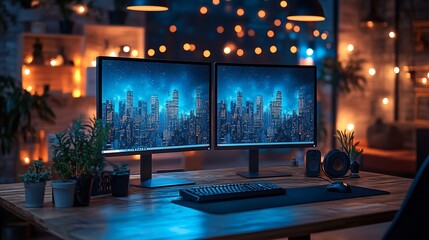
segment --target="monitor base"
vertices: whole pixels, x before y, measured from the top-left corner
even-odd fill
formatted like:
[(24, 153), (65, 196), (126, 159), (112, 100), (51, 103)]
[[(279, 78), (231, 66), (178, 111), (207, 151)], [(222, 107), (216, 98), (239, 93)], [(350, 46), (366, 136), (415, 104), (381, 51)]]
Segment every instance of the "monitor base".
[(251, 179), (254, 178), (262, 178), (279, 177), (284, 177), (291, 176), (291, 174), (287, 172), (282, 172), (267, 170), (261, 170), (263, 171), (253, 172), (237, 172), (237, 175), (247, 178)]
[(195, 181), (185, 179), (175, 178), (157, 177), (159, 178), (152, 178), (144, 181), (140, 181), (140, 179), (135, 179), (131, 180), (131, 186), (147, 188), (157, 188), (171, 186), (188, 185), (195, 184)]

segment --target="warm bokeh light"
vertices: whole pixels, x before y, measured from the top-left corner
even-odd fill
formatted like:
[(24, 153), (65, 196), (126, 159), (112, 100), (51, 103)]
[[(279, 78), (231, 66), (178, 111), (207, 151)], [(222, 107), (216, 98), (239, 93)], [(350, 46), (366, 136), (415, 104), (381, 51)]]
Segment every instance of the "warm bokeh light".
[(429, 73), (428, 71), (427, 76), (429, 79)]
[(74, 98), (78, 98), (81, 97), (81, 91), (78, 89), (74, 89), (72, 93), (72, 97)]
[(78, 4), (73, 7), (73, 8), (75, 12), (79, 15), (83, 15), (87, 13), (87, 7), (81, 4)]
[(352, 44), (348, 44), (347, 47), (347, 51), (352, 52), (354, 49), (354, 45)]
[(271, 38), (274, 37), (275, 34), (273, 30), (269, 30), (268, 32), (267, 30), (267, 36)]
[(242, 31), (237, 33), (237, 37), (241, 38), (244, 37), (245, 33)]
[(153, 49), (149, 49), (147, 52), (148, 56), (154, 56), (155, 54), (155, 50)]
[(280, 0), (280, 5), (282, 8), (286, 8), (288, 4), (287, 5), (287, 1), (283, 0), (281, 2)]
[(259, 10), (258, 13), (258, 17), (260, 18), (264, 18), (266, 16), (266, 12), (263, 10)]
[(274, 25), (278, 27), (279, 26), (281, 25), (281, 20), (277, 19), (274, 21)]
[(287, 30), (291, 30), (293, 28), (293, 24), (289, 22), (285, 24), (286, 31)]
[(210, 57), (211, 53), (209, 50), (204, 50), (203, 52), (203, 56), (206, 58)]
[(207, 7), (204, 6), (200, 8), (200, 13), (204, 15), (205, 13), (206, 15), (208, 11)]
[(393, 39), (393, 38), (397, 37), (396, 36), (395, 32), (391, 31), (389, 33), (389, 37)]
[(159, 51), (162, 53), (166, 52), (167, 49), (165, 45), (160, 45), (159, 47)]
[(355, 129), (355, 125), (352, 123), (347, 124), (347, 127), (346, 127), (348, 131), (353, 131)]
[(194, 44), (190, 44), (190, 49), (188, 50), (193, 51), (197, 50), (196, 49), (196, 45)]
[(297, 25), (293, 27), (294, 32), (298, 32), (296, 33), (300, 32), (300, 27)]
[(33, 59), (33, 57), (31, 56), (27, 56), (25, 59), (25, 63), (30, 64), (32, 63)]
[(243, 30), (241, 26), (240, 25), (236, 25), (234, 28), (234, 31), (237, 33), (242, 31)]
[(238, 16), (243, 16), (245, 13), (244, 9), (240, 8), (239, 9), (238, 8), (236, 12)]
[(132, 49), (131, 54), (133, 57), (137, 57), (139, 53), (138, 50), (133, 50)]
[(427, 84), (428, 80), (427, 78), (423, 78), (422, 80), (422, 84), (425, 85)]
[(117, 57), (117, 53), (114, 51), (110, 51), (108, 55), (112, 57)]
[(92, 67), (96, 67), (96, 60), (92, 60), (94, 61), (91, 61), (91, 65)]
[(321, 39), (324, 40), (326, 40), (328, 36), (328, 34), (326, 33), (322, 33), (321, 35)]
[(53, 66), (57, 66), (57, 60), (55, 58), (51, 58), (53, 59), (50, 59), (50, 65)]
[(394, 69), (393, 70), (395, 74), (398, 74), (400, 72), (400, 68), (398, 67), (394, 67)]
[(244, 55), (244, 50), (242, 49), (237, 49), (237, 53), (236, 51), (237, 56), (241, 56), (240, 57)]
[(307, 48), (306, 52), (307, 56), (312, 56), (314, 52), (315, 51), (311, 48)]
[(220, 1), (221, 0), (214, 0), (212, 1), (213, 5), (219, 5)]
[(191, 47), (192, 46), (188, 43), (186, 43), (183, 45), (183, 49), (186, 51), (189, 51)]
[(255, 36), (255, 31), (253, 29), (249, 29), (251, 30), (248, 30), (248, 35), (251, 37)]
[(273, 46), (270, 47), (270, 52), (272, 53), (276, 53), (277, 51), (277, 47), (273, 45)]
[(33, 87), (31, 86), (29, 86), (25, 89), (29, 92), (31, 92), (33, 89)]
[(175, 33), (177, 31), (177, 27), (175, 25), (171, 25), (169, 28), (169, 30), (171, 33)]
[(31, 163), (30, 162), (30, 158), (29, 157), (25, 157), (24, 159), (24, 163), (27, 164)]
[(374, 68), (370, 68), (368, 72), (370, 74), (368, 75), (374, 76), (376, 74), (376, 70)]
[(218, 34), (219, 33), (223, 33), (224, 31), (224, 27), (222, 26), (218, 26), (217, 29)]
[(386, 105), (389, 103), (389, 99), (386, 97), (385, 96), (382, 100), (382, 102), (385, 106)]
[(30, 75), (31, 72), (30, 69), (26, 68), (25, 70), (24, 68), (24, 74), (26, 75)]
[(226, 54), (230, 54), (231, 52), (231, 48), (229, 47), (225, 47), (224, 50), (225, 55)]
[(405, 75), (405, 77), (409, 79), (410, 77), (411, 79), (411, 75), (408, 71)]
[(260, 47), (256, 47), (254, 51), (256, 53), (254, 54), (260, 55), (262, 53), (262, 49)]
[(374, 22), (372, 21), (367, 21), (366, 25), (368, 25), (366, 26), (370, 28), (374, 27)]
[(131, 49), (128, 45), (124, 45), (126, 46), (123, 46), (122, 51), (126, 53), (129, 53)]
[(313, 36), (316, 37), (317, 37), (321, 34), (320, 33), (318, 30), (314, 30), (313, 32)]
[(296, 46), (291, 46), (290, 48), (290, 52), (294, 54), (297, 53), (298, 50)]

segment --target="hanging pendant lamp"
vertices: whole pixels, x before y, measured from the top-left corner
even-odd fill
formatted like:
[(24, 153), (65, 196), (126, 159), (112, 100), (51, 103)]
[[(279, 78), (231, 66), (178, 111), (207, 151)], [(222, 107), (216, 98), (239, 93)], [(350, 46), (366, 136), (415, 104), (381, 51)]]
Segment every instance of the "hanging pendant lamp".
[(373, 28), (371, 27), (380, 26), (387, 27), (387, 21), (380, 16), (379, 15), (377, 11), (377, 2), (373, 0), (371, 0), (370, 3), (370, 8), (369, 13), (366, 17), (362, 19), (361, 24), (364, 27)]
[(297, 21), (313, 22), (320, 21), (324, 21), (325, 17), (323, 9), (319, 1), (320, 0), (296, 0), (294, 5), (291, 8), (287, 17), (288, 20)]
[(148, 11), (152, 12), (159, 11), (166, 11), (169, 9), (165, 0), (128, 0), (127, 10), (138, 11)]

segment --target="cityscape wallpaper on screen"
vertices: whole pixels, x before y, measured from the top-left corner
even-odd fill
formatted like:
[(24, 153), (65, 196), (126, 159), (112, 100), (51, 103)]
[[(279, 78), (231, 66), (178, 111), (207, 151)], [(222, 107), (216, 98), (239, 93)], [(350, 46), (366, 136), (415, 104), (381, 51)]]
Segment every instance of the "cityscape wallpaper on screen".
[(198, 147), (210, 147), (210, 113), (209, 109), (210, 89), (210, 66), (206, 64), (163, 62), (135, 60), (103, 59), (99, 64), (101, 68), (101, 112), (103, 124), (109, 125), (109, 135), (105, 153), (191, 148)]
[(217, 146), (238, 146), (300, 144), (315, 144), (314, 131), (315, 111), (315, 72), (313, 68), (304, 67), (256, 66), (230, 65), (217, 65), (217, 127)]

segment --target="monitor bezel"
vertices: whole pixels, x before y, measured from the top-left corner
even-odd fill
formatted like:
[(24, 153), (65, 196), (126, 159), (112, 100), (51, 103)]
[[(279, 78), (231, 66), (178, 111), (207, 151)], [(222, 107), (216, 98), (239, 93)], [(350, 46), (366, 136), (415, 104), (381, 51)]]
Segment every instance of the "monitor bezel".
[[(308, 147), (317, 147), (317, 70), (316, 66), (312, 65), (294, 65), (284, 64), (286, 65), (278, 64), (266, 64), (244, 63), (224, 63), (214, 62), (214, 97), (213, 101), (214, 107), (214, 115), (213, 120), (214, 124), (213, 137), (214, 135), (213, 144), (213, 148), (217, 150), (249, 149), (252, 150), (264, 149), (277, 148), (285, 148)], [(314, 70), (314, 108), (313, 112), (314, 116), (314, 143), (297, 143), (263, 144), (243, 144), (237, 145), (219, 146), (218, 143), (218, 104), (217, 100), (218, 94), (218, 66), (247, 67), (257, 67), (280, 68), (308, 68)]]
[(176, 64), (200, 65), (209, 67), (208, 82), (209, 96), (209, 132), (208, 145), (200, 146), (190, 146), (167, 148), (159, 149), (137, 150), (114, 152), (105, 153), (103, 149), (102, 155), (106, 156), (121, 156), (132, 155), (151, 154), (162, 153), (181, 152), (201, 150), (210, 150), (213, 145), (211, 126), (213, 125), (212, 112), (212, 98), (213, 100), (212, 91), (213, 85), (212, 83), (213, 79), (212, 75), (213, 67), (211, 63), (205, 62), (186, 61), (176, 60), (165, 60), (153, 59), (135, 58), (119, 57), (101, 56), (96, 57), (96, 117), (101, 119), (102, 111), (102, 88), (101, 90), (102, 82), (102, 62), (106, 60), (121, 61), (148, 62), (157, 63)]

